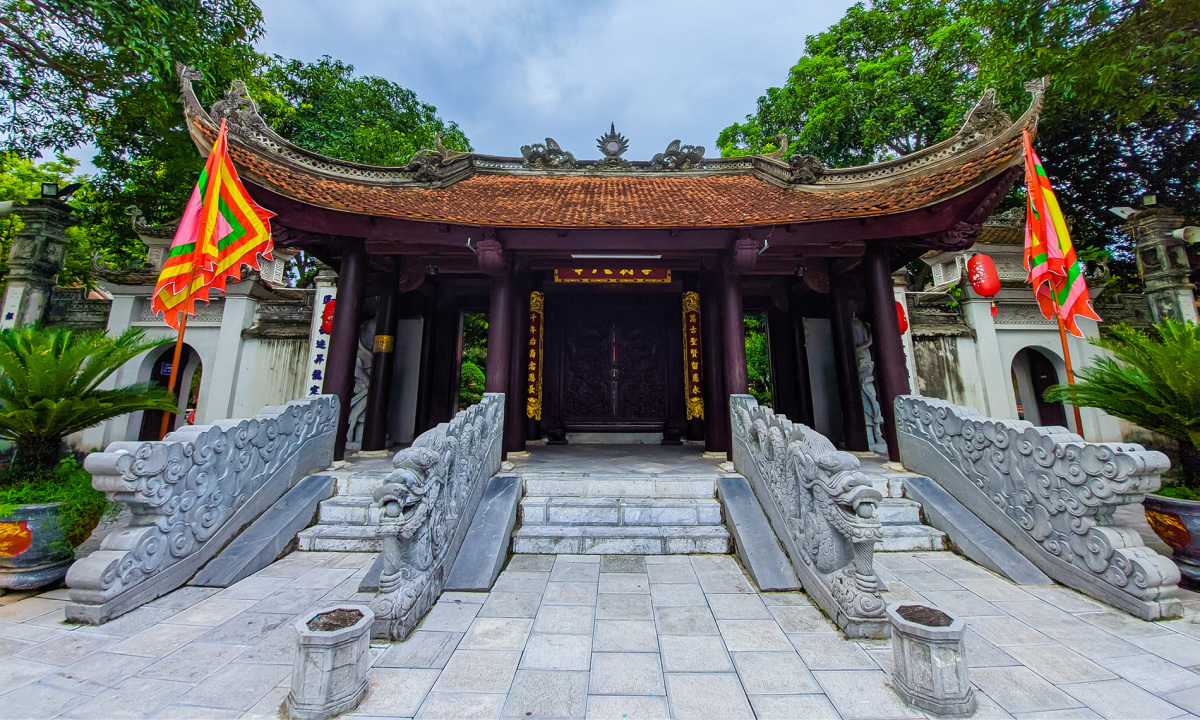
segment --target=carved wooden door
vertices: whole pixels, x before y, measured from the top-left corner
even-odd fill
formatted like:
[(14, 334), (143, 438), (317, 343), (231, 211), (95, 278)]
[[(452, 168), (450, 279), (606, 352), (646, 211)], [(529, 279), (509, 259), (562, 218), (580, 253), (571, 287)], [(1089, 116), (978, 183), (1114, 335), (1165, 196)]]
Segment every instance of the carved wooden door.
[(573, 430), (661, 430), (667, 416), (667, 313), (661, 302), (636, 303), (612, 302), (612, 296), (599, 296), (567, 306), (557, 329), (560, 335), (561, 381), (560, 409), (565, 428)]

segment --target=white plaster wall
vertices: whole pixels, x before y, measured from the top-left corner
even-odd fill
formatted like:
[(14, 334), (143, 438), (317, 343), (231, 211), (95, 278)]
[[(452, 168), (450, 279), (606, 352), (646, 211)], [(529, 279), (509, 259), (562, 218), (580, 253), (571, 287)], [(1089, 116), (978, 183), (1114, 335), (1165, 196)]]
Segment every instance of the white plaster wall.
[(419, 386), (419, 376), (423, 322), (422, 318), (411, 318), (398, 320), (396, 332), (394, 360), (394, 368), (388, 414), (389, 444), (406, 444), (414, 439), (416, 405)]
[(255, 416), (263, 407), (278, 405), (306, 397), (306, 386), (304, 373), (308, 356), (308, 338), (283, 339), (269, 338), (243, 338), (240, 363), (236, 378), (237, 389), (233, 397), (231, 417), (242, 418)]
[(842, 414), (837, 391), (838, 385), (833, 348), (831, 324), (828, 319), (812, 318), (804, 318), (806, 347), (812, 393), (815, 429), (835, 443), (842, 442)]

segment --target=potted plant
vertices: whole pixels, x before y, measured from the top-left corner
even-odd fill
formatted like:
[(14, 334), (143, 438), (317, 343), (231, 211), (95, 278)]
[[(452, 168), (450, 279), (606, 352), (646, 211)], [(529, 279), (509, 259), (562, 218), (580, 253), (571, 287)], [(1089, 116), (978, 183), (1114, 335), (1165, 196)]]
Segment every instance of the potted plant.
[(1057, 385), (1047, 390), (1045, 398), (1084, 407), (1093, 407), (1174, 440), (1177, 472), (1172, 483), (1147, 496), (1143, 503), (1150, 526), (1174, 551), (1173, 557), (1183, 574), (1193, 581), (1200, 580), (1200, 325), (1167, 319), (1145, 333), (1124, 325), (1114, 328), (1110, 335), (1090, 342), (1111, 352), (1115, 358), (1100, 358), (1078, 373), (1080, 381), (1072, 386)]
[(91, 477), (65, 448), (64, 437), (130, 411), (154, 409), (171, 411), (175, 405), (167, 389), (144, 383), (116, 389), (100, 389), (100, 385), (127, 361), (170, 340), (147, 341), (141, 329), (132, 329), (114, 338), (101, 333), (78, 333), (65, 329), (29, 326), (0, 332), (0, 438), (14, 443), (7, 462), (0, 466), (0, 588), (19, 589), (38, 587), (62, 579), (77, 547), (87, 538), (110, 506), (104, 494), (92, 488)]

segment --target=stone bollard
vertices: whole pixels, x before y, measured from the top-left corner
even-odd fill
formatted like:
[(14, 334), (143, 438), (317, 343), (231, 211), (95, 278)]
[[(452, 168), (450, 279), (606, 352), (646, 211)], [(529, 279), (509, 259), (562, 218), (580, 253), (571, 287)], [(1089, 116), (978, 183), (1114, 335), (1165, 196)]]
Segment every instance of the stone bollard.
[(370, 665), (370, 631), (375, 615), (368, 607), (334, 605), (304, 617), (294, 623), (298, 636), (298, 647), (291, 680), (291, 689), (285, 703), (288, 716), (303, 720), (322, 720), (355, 709), (368, 690), (368, 672)]
[(896, 692), (906, 703), (935, 714), (949, 716), (968, 716), (975, 710), (976, 701), (969, 679), (963, 639), (966, 627), (964, 620), (952, 618), (940, 610), (924, 606), (898, 603), (887, 606), (886, 612), (893, 628), (892, 641), (894, 656), (892, 683)]

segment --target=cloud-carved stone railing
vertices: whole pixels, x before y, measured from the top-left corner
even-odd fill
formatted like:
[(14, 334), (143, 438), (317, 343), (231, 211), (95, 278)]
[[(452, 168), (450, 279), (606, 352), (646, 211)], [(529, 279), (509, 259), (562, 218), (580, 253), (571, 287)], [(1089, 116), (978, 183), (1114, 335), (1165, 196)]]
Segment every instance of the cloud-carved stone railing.
[(486, 393), (480, 402), (457, 414), (454, 419), (420, 435), (411, 446), (397, 453), (392, 461), (396, 468), (373, 496), (380, 507), (378, 533), (382, 540), (382, 565), (378, 591), (370, 606), (376, 617), (372, 636), (404, 641), (439, 597), (478, 505), (485, 482), (500, 469), (505, 397), (502, 393)]
[(1171, 560), (1144, 546), (1136, 530), (1114, 526), (1114, 512), (1120, 505), (1140, 503), (1145, 494), (1160, 487), (1160, 474), (1170, 466), (1166, 456), (1135, 444), (1091, 443), (1061, 427), (1037, 427), (1028, 422), (983, 417), (975, 410), (936, 399), (910, 395), (895, 398), (900, 457), (908, 470), (929, 476), (1055, 580), (1147, 620), (1180, 616), (1182, 608), (1175, 594), (1181, 573)]
[(890, 631), (873, 564), (874, 547), (882, 538), (882, 527), (875, 514), (882, 495), (874, 489), (870, 474), (861, 470), (856, 456), (838, 451), (828, 439), (810, 428), (776, 415), (770, 407), (761, 407), (751, 395), (731, 395), (731, 407), (734, 468), (748, 479), (806, 591), (849, 637), (887, 637)]
[(93, 475), (93, 486), (132, 511), (130, 523), (105, 537), (99, 550), (73, 564), (66, 575), (72, 604), (67, 606), (67, 619), (93, 624), (101, 624), (183, 585), (233, 538), (308, 473), (331, 465), (339, 404), (335, 395), (323, 395), (265, 408), (253, 418), (224, 420), (208, 425), (188, 426), (169, 434), (160, 442), (114, 442), (102, 453), (88, 455), (84, 467)]

